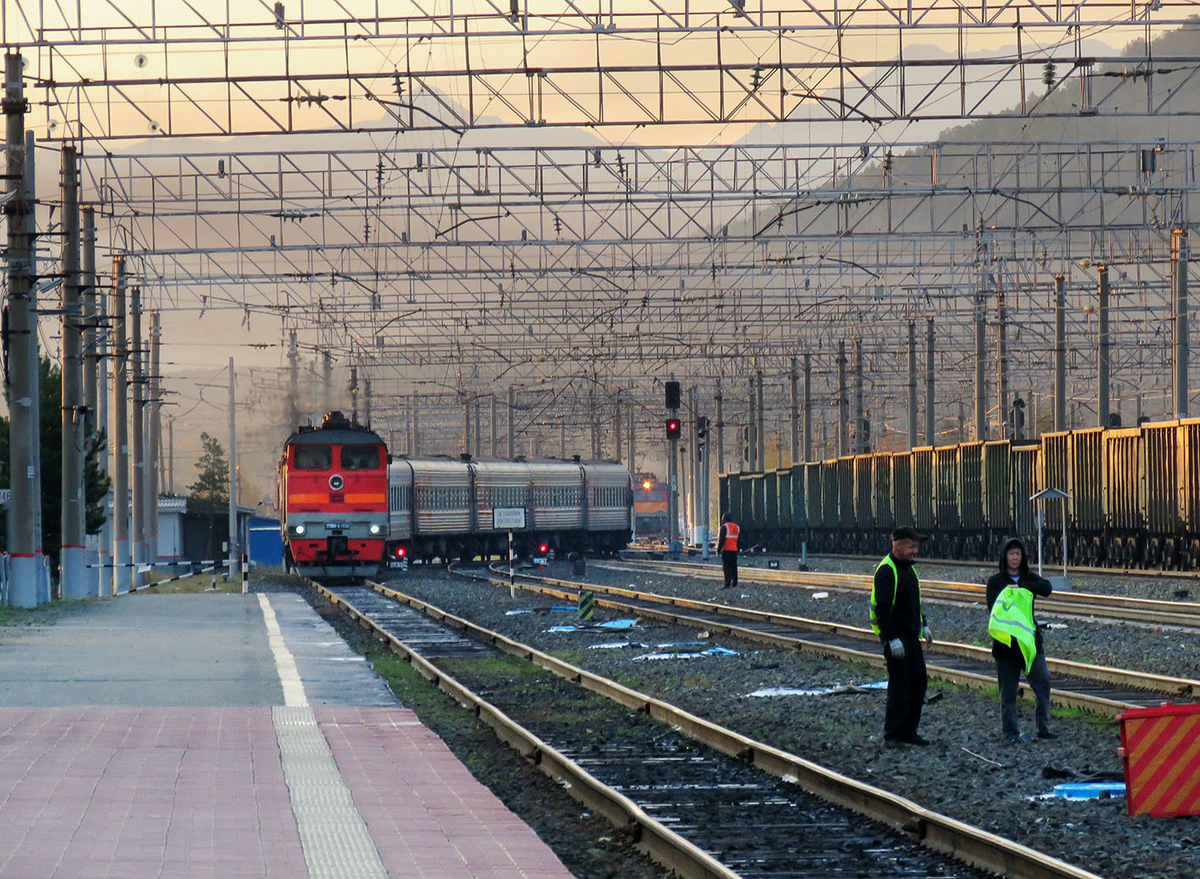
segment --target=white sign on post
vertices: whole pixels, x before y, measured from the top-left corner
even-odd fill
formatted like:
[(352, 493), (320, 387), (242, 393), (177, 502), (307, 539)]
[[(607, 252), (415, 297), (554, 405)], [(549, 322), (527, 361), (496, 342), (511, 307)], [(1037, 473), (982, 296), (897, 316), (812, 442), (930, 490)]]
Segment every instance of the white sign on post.
[(526, 511), (524, 507), (508, 508), (498, 508), (493, 508), (493, 529), (525, 529), (525, 515)]

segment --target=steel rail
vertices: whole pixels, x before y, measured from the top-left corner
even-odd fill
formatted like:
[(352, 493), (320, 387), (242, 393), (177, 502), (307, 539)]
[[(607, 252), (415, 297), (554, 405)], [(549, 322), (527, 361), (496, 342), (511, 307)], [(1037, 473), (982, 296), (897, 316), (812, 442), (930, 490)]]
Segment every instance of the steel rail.
[[(755, 643), (883, 668), (887, 665), (878, 647), (879, 639), (872, 631), (859, 627), (639, 591), (563, 580), (520, 572), (515, 576), (546, 585), (515, 584), (519, 588), (565, 600), (575, 600), (583, 589), (613, 597), (597, 599), (598, 605), (685, 626), (717, 631)], [(1048, 667), (1057, 674), (1103, 685), (1186, 698), (1200, 692), (1200, 681), (1047, 658)], [(1051, 688), (1055, 703), (1115, 718), (1129, 709), (1145, 707), (1155, 700), (1132, 702), (1069, 689)], [(772, 625), (872, 644), (871, 649), (860, 649), (687, 614), (682, 609), (741, 619), (761, 625)], [(996, 686), (994, 672), (979, 672), (928, 662), (929, 677), (978, 689)], [(943, 654), (991, 666), (993, 660), (989, 649), (960, 643), (936, 641), (934, 646)], [(1020, 694), (1027, 699), (1032, 696), (1027, 684), (1020, 684)], [(489, 578), (496, 586), (509, 586), (506, 578)], [(646, 605), (663, 604), (667, 609), (660, 610)]]
[[(625, 686), (447, 612), (417, 598), (376, 583), (369, 584), (376, 592), (533, 664), (582, 687), (667, 724), (683, 734), (718, 751), (737, 758), (783, 780), (795, 783), (810, 794), (889, 826), (923, 846), (1001, 875), (1031, 879), (1096, 879), (1095, 874), (1015, 842), (925, 808), (912, 801), (857, 780), (704, 719), (664, 701)], [(371, 625), (360, 614), (359, 621)], [(381, 633), (392, 643), (391, 636)]]
[[(1060, 592), (1051, 597), (1038, 599), (1038, 609), (1048, 613), (1081, 615), (1200, 628), (1200, 603), (1178, 602), (1127, 596), (1071, 592)], [(740, 567), (739, 579), (805, 588), (826, 588), (862, 592), (871, 590), (871, 575), (861, 574), (800, 572)], [(922, 580), (922, 596), (957, 601), (981, 599), (987, 589), (981, 584), (935, 580)], [(715, 579), (721, 576), (721, 571), (713, 566), (695, 563), (624, 560), (620, 563), (641, 570), (656, 570)]]
[[(603, 815), (618, 828), (631, 832), (635, 842), (656, 861), (684, 876), (700, 879), (737, 879), (738, 875), (689, 841), (645, 813), (636, 803), (597, 779), (568, 757), (542, 740), (486, 700), (421, 656), (405, 643), (377, 625), (334, 592), (314, 581), (308, 581), (316, 591), (386, 643), (424, 678), (493, 728), (498, 738), (552, 778), (567, 783), (566, 791), (589, 808)], [(378, 584), (370, 584), (379, 592)]]

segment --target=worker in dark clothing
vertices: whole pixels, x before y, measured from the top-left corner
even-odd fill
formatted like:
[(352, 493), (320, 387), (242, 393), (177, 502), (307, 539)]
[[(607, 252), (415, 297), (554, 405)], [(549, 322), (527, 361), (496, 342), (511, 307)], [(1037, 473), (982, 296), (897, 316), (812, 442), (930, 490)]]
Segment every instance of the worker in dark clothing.
[(876, 569), (871, 596), (870, 617), (872, 628), (880, 636), (888, 672), (888, 690), (884, 729), (885, 745), (926, 745), (930, 742), (917, 733), (927, 687), (927, 674), (921, 643), (932, 644), (932, 635), (922, 611), (919, 580), (913, 564), (919, 553), (920, 543), (927, 537), (911, 527), (903, 526), (892, 531), (892, 551), (882, 560)]
[(722, 515), (721, 524), (717, 539), (717, 546), (719, 550), (722, 562), (724, 577), (724, 585), (720, 588), (727, 588), (736, 587), (738, 583), (738, 543), (740, 531), (739, 526), (734, 522), (730, 513), (726, 512)]
[(1059, 738), (1049, 727), (1051, 683), (1046, 660), (1042, 633), (1033, 614), (1034, 596), (1047, 597), (1053, 592), (1050, 582), (1029, 570), (1024, 547), (1018, 538), (1005, 541), (999, 560), (999, 571), (987, 581), (986, 594), (989, 615), (989, 632), (993, 637), (992, 653), (996, 663), (1001, 705), (1002, 734), (1010, 744), (1019, 744), (1028, 740), (1020, 733), (1017, 700), (1020, 674), (1024, 672), (1036, 699), (1035, 717), (1038, 737), (1042, 739)]

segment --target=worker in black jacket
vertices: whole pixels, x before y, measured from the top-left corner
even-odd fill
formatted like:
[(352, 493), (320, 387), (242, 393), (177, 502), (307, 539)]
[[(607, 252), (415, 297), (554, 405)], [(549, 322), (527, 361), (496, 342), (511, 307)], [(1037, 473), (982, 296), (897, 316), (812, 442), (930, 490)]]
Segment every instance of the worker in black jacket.
[[(1024, 671), (1036, 699), (1035, 718), (1038, 738), (1051, 739), (1059, 737), (1049, 727), (1051, 682), (1046, 661), (1042, 632), (1032, 613), (1033, 599), (1028, 597), (1024, 611), (1028, 618), (1022, 625), (1033, 630), (1032, 644), (1037, 652), (1029, 662), (1017, 640), (1004, 632), (999, 633), (1010, 642), (1004, 643), (993, 638), (992, 652), (996, 663), (1000, 695), (1002, 732), (1008, 743), (1017, 744), (1025, 742), (1025, 737), (1020, 733), (1017, 700), (1020, 674)], [(1023, 543), (1016, 537), (1004, 542), (999, 561), (999, 571), (987, 580), (986, 595), (989, 614), (993, 613), (998, 596), (1010, 586), (1030, 591), (1034, 597), (1047, 597), (1053, 592), (1050, 582), (1029, 570)], [(1009, 617), (1019, 616), (1010, 611)], [(1031, 645), (1027, 639), (1026, 648)], [(995, 622), (994, 616), (990, 630)]]
[(892, 531), (892, 551), (882, 560), (876, 569), (871, 596), (870, 615), (872, 627), (881, 640), (888, 671), (888, 690), (884, 729), (885, 743), (889, 745), (907, 744), (926, 745), (930, 743), (917, 733), (927, 687), (927, 674), (921, 643), (932, 644), (932, 635), (922, 611), (919, 580), (913, 564), (919, 553), (920, 543), (927, 537), (911, 527), (903, 526)]

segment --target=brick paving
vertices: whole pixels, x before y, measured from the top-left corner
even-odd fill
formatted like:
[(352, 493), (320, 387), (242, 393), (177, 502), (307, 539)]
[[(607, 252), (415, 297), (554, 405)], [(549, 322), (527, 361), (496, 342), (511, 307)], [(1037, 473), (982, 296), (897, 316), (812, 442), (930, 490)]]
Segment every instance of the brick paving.
[(314, 711), (360, 814), (366, 822), (390, 876), (436, 879), (570, 877), (569, 873), (543, 841), (488, 790), (479, 783), (434, 733), (420, 723), (411, 710), (399, 708), (321, 707)]

